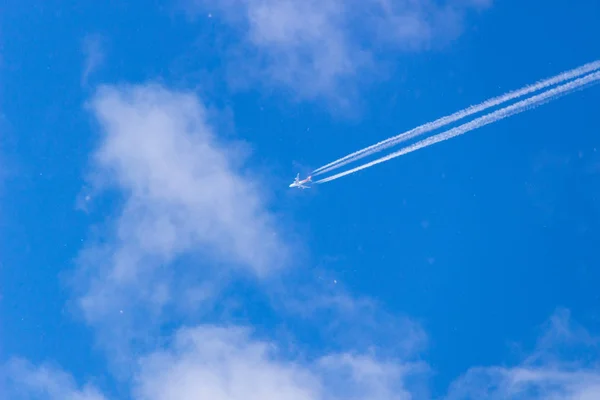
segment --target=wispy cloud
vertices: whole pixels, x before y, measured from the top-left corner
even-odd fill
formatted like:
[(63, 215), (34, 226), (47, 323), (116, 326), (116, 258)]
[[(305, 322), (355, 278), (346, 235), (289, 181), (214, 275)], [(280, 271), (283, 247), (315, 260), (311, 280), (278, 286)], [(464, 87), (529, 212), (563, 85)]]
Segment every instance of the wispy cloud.
[(62, 371), (58, 368), (48, 365), (36, 366), (24, 360), (18, 359), (13, 359), (0, 369), (0, 390), (3, 398), (14, 400), (28, 400), (32, 399), (41, 400), (107, 400), (93, 385), (88, 384), (80, 386), (74, 380), (72, 376)]
[(598, 337), (593, 336), (582, 326), (571, 320), (569, 310), (559, 309), (548, 321), (534, 351), (521, 364), (511, 367), (506, 366), (474, 367), (453, 383), (447, 400), (479, 399), (483, 400), (518, 399), (536, 400), (540, 399), (573, 400), (600, 399), (600, 370), (597, 363), (600, 358)]
[(405, 315), (388, 313), (382, 305), (370, 298), (349, 293), (341, 283), (334, 283), (335, 288), (329, 290), (316, 281), (306, 286), (296, 284), (294, 287), (287, 286), (277, 294), (275, 303), (281, 306), (276, 311), (290, 315), (297, 320), (307, 321), (307, 325), (317, 326), (315, 336), (322, 337), (329, 346), (339, 349), (377, 353), (381, 351), (388, 356), (395, 356), (404, 360), (412, 360), (419, 357), (427, 347), (428, 337), (422, 326), (415, 320)]
[(383, 69), (378, 68), (385, 59), (384, 51), (417, 51), (434, 47), (449, 42), (461, 34), (465, 12), (470, 9), (478, 9), (489, 6), (492, 1), (484, 0), (454, 0), (441, 4), (435, 1), (423, 0), (369, 0), (363, 1), (323, 0), (230, 0), (226, 1), (204, 0), (188, 0), (187, 13), (196, 17), (208, 15), (225, 20), (239, 35), (238, 44), (229, 49), (234, 58), (233, 79), (257, 78), (268, 84), (292, 89), (297, 97), (303, 99), (327, 98), (342, 103), (346, 97), (352, 95), (357, 84), (374, 79)]
[(106, 48), (105, 39), (100, 35), (96, 34), (92, 34), (84, 37), (82, 44), (82, 49), (84, 57), (84, 62), (81, 80), (82, 85), (87, 85), (90, 77), (97, 69), (101, 67), (105, 60), (105, 54)]

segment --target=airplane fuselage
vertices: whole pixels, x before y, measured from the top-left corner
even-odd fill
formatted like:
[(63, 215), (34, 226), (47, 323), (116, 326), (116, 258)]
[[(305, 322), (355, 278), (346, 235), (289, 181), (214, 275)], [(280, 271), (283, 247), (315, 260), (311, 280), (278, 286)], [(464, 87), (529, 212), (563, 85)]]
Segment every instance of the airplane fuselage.
[(309, 188), (310, 187), (304, 185), (312, 180), (310, 176), (308, 178), (304, 180), (299, 180), (297, 177), (293, 183), (289, 185), (290, 188), (297, 187), (303, 189)]

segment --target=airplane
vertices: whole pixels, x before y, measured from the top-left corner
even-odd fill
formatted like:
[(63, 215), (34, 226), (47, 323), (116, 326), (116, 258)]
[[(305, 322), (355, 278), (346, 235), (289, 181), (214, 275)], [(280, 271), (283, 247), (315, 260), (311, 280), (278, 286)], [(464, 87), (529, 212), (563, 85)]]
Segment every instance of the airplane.
[(310, 176), (306, 179), (301, 181), (299, 178), (299, 173), (298, 173), (293, 183), (289, 185), (290, 188), (297, 187), (303, 189), (311, 188), (309, 186), (305, 186), (306, 183), (311, 182), (311, 176)]

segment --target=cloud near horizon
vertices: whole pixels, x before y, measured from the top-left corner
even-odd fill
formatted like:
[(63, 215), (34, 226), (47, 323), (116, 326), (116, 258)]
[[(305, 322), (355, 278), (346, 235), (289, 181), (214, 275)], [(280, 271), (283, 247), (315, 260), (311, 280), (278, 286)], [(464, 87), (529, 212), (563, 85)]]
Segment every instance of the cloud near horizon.
[(443, 46), (455, 39), (462, 33), (464, 18), (469, 10), (479, 10), (491, 6), (491, 0), (453, 0), (442, 3), (431, 0), (418, 1), (406, 0), (350, 0), (228, 0), (224, 1), (206, 0), (187, 0), (185, 8), (188, 14), (194, 18), (203, 18), (208, 15), (225, 21), (238, 35), (228, 50), (232, 58), (231, 80), (236, 84), (244, 85), (247, 80), (258, 80), (269, 85), (291, 89), (297, 98), (310, 100), (323, 98), (343, 103), (345, 97), (352, 96), (359, 83), (377, 80), (380, 74), (385, 75), (387, 61), (382, 56), (384, 49), (396, 52), (414, 52)]
[(571, 319), (570, 311), (559, 307), (544, 325), (542, 333), (538, 339), (535, 349), (518, 365), (512, 367), (504, 366), (473, 367), (451, 384), (447, 400), (479, 399), (488, 400), (514, 399), (519, 400), (540, 400), (545, 399), (568, 400), (590, 400), (600, 398), (600, 369), (597, 362), (600, 355), (598, 344), (600, 337), (592, 334), (579, 324)]
[[(249, 328), (230, 326), (201, 325), (194, 328), (183, 328), (176, 332), (168, 344), (138, 358), (131, 386), (131, 398), (135, 400), (200, 399), (223, 400), (256, 399), (313, 400), (337, 399), (366, 400), (374, 398), (386, 400), (422, 400), (431, 399), (426, 382), (431, 372), (426, 363), (378, 358), (368, 354), (343, 353), (337, 354), (325, 354), (313, 360), (300, 356), (284, 355), (274, 342), (255, 339)], [(519, 364), (512, 366), (473, 367), (451, 384), (444, 400), (498, 400), (507, 398), (525, 400), (551, 399), (558, 400), (592, 400), (600, 396), (600, 370), (594, 360), (557, 358), (556, 347), (578, 346), (594, 355), (598, 354), (598, 338), (571, 320), (568, 311), (559, 309), (551, 318), (531, 355)], [(2, 381), (10, 394), (16, 393), (22, 395), (15, 400), (34, 398), (26, 396), (35, 393), (37, 399), (105, 400), (96, 388), (88, 384), (78, 389), (71, 377), (63, 372), (43, 366), (36, 368), (20, 360), (10, 363), (2, 371)]]
[(251, 339), (248, 331), (240, 328), (228, 328), (203, 326), (198, 328), (182, 330), (178, 333), (170, 349), (157, 352), (141, 360), (141, 369), (136, 380), (136, 399), (142, 400), (185, 399), (205, 399), (223, 400), (264, 399), (299, 400), (352, 399), (386, 398), (409, 399), (403, 387), (405, 374), (421, 371), (415, 367), (383, 362), (366, 355), (342, 354), (331, 354), (313, 361), (287, 360), (278, 352), (276, 344)]

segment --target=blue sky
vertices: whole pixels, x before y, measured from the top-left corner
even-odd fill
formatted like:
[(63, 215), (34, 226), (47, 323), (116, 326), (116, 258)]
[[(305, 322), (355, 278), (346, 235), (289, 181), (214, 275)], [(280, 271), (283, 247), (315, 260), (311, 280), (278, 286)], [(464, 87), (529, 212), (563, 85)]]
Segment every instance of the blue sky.
[(600, 162), (599, 124), (595, 115), (600, 94), (596, 85), (461, 136), (304, 192), (287, 188), (292, 179), (346, 154), (468, 106), (599, 58), (600, 5), (595, 1), (391, 0), (190, 0), (99, 2), (6, 0), (0, 8), (0, 396), (12, 399), (143, 400), (190, 399), (236, 400), (241, 399), (319, 400), (324, 399), (591, 399), (600, 396), (599, 312)]

